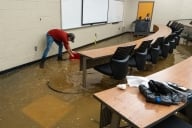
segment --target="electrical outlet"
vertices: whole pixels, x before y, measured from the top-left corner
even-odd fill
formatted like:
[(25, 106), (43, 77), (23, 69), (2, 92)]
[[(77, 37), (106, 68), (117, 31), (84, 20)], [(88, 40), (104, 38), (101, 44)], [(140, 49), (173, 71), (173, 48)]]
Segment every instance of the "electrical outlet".
[(38, 48), (37, 47), (36, 45), (34, 48), (34, 49), (36, 52)]

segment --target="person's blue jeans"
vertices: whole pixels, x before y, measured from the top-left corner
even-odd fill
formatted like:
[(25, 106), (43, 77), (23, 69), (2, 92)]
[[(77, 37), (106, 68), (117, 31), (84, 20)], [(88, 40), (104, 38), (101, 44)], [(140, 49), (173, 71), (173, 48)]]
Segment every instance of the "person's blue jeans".
[(47, 39), (46, 43), (46, 47), (43, 54), (42, 59), (43, 60), (45, 60), (51, 47), (54, 41), (58, 46), (58, 56), (60, 56), (61, 58), (62, 54), (63, 46), (62, 42), (55, 41), (52, 36), (51, 36), (47, 34), (46, 37), (46, 41)]

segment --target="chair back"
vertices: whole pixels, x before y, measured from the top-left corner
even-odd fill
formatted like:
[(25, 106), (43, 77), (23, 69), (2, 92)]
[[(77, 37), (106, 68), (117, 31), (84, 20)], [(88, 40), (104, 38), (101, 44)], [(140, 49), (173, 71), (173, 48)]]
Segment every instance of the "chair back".
[(139, 48), (136, 49), (135, 52), (141, 52), (142, 53), (146, 51), (146, 48), (148, 51), (148, 47), (149, 49), (152, 41), (153, 40), (146, 40), (148, 41), (143, 41), (139, 47)]
[(155, 42), (151, 44), (148, 54), (147, 59), (147, 61), (153, 62), (151, 63), (156, 64), (159, 56), (160, 48), (160, 44), (164, 41), (164, 37), (158, 37), (155, 41)]
[(122, 60), (123, 59), (127, 58), (127, 56), (129, 56), (133, 51), (135, 47), (135, 45), (131, 45), (133, 46), (119, 47), (118, 47), (112, 57), (112, 59)]
[(179, 36), (181, 34), (184, 29), (185, 28), (181, 28), (178, 30), (174, 32), (178, 35), (176, 36)]
[(169, 52), (170, 46), (169, 40), (172, 38), (169, 34), (169, 36), (164, 38), (163, 42), (160, 43), (160, 50), (159, 55), (163, 57), (163, 58), (167, 58)]
[(170, 26), (170, 29), (171, 27), (172, 31), (175, 31), (176, 27), (178, 24), (178, 22), (174, 21), (173, 21)]
[(164, 37), (158, 37), (152, 45), (151, 43), (151, 47), (154, 48), (158, 48), (160, 44), (164, 41)]
[(146, 40), (148, 41), (143, 41), (141, 45), (140, 45), (138, 49), (135, 50), (134, 57), (136, 62), (136, 66), (138, 70), (144, 70), (145, 65), (147, 58), (148, 51), (150, 47), (152, 40)]
[(172, 32), (174, 33), (169, 34), (166, 38), (165, 37), (164, 44), (166, 44), (170, 43), (170, 42), (174, 37), (176, 34), (177, 33)]
[(172, 21), (167, 21), (169, 22), (165, 25), (169, 27), (170, 26)]
[(134, 51), (135, 45), (131, 46), (123, 47), (118, 47), (113, 56), (112, 57), (110, 64), (113, 75), (113, 78), (116, 79), (120, 80), (126, 77), (126, 76), (128, 72), (128, 61), (133, 51)]

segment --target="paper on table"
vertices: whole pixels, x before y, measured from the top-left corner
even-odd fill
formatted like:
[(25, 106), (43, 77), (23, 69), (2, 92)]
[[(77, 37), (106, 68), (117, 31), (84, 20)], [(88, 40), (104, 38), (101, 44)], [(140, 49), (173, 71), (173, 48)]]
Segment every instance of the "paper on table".
[(145, 85), (147, 87), (149, 87), (148, 84), (149, 79), (145, 78), (146, 77), (136, 76), (126, 76), (127, 82), (130, 87), (140, 87), (138, 86), (142, 84)]
[(127, 85), (125, 84), (119, 84), (116, 86), (120, 89), (125, 90)]

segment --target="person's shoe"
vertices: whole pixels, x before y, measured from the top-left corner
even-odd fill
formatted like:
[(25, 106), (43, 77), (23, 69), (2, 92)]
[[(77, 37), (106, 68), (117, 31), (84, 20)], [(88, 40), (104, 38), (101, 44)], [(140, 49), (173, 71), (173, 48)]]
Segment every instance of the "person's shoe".
[(40, 63), (39, 67), (42, 68), (44, 68), (44, 62), (40, 62)]

